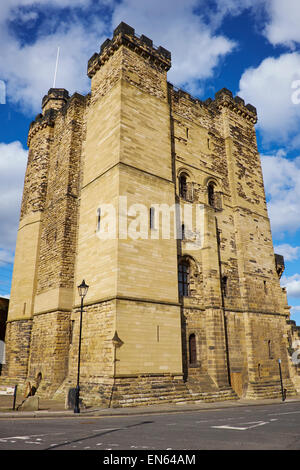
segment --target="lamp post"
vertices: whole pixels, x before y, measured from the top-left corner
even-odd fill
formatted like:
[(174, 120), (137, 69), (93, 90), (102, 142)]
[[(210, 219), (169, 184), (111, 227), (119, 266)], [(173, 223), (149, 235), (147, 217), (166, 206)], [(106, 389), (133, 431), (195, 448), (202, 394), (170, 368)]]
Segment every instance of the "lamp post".
[(80, 364), (81, 342), (82, 324), (83, 304), (83, 300), (87, 293), (89, 286), (87, 285), (86, 284), (84, 279), (81, 284), (78, 287), (78, 292), (81, 299), (80, 321), (79, 333), (79, 337), (78, 358), (78, 365), (77, 378), (77, 382), (75, 398), (75, 402), (74, 413), (80, 413), (79, 402), (80, 386), (79, 388), (80, 368)]
[(280, 378), (281, 388), (282, 401), (284, 402), (286, 397), (286, 391), (283, 387), (282, 375), (281, 366), (281, 359), (278, 359), (279, 371)]

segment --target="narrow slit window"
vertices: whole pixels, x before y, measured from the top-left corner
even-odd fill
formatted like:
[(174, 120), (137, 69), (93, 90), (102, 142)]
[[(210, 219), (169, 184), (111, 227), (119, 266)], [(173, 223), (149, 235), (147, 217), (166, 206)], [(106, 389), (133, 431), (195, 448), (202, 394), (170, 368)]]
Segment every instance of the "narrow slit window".
[(227, 276), (223, 276), (221, 281), (221, 285), (224, 298), (225, 297), (227, 297), (228, 291), (228, 278)]
[(272, 349), (272, 345), (271, 340), (268, 340), (268, 351), (269, 359), (273, 359)]
[(101, 210), (99, 207), (97, 210), (97, 231), (100, 231), (101, 223)]
[(70, 344), (74, 343), (73, 342), (74, 328), (75, 321), (73, 320), (71, 320), (70, 327)]
[(268, 292), (267, 286), (267, 282), (265, 280), (263, 281), (264, 287), (264, 293), (267, 294)]
[(150, 229), (155, 229), (155, 208), (151, 207), (150, 210)]
[(196, 342), (196, 338), (195, 334), (191, 334), (189, 337), (189, 362), (192, 366), (193, 365), (197, 363), (197, 357)]
[(181, 226), (181, 237), (183, 241), (185, 238), (185, 234), (186, 236), (185, 231), (185, 226), (183, 223)]

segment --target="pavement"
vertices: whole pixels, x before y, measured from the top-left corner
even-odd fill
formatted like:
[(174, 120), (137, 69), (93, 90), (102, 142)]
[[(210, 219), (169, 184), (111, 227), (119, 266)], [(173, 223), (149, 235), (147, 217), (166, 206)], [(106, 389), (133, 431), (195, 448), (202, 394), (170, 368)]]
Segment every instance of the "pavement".
[[(154, 405), (119, 408), (108, 408), (92, 407), (82, 408), (79, 414), (74, 414), (74, 410), (65, 409), (65, 403), (61, 401), (51, 400), (39, 398), (39, 411), (12, 411), (13, 397), (9, 396), (0, 396), (0, 419), (21, 418), (69, 417), (77, 418), (81, 416), (93, 416), (97, 417), (118, 416), (141, 415), (197, 411), (213, 409), (244, 407), (266, 405), (272, 405), (282, 403), (283, 407), (285, 403), (298, 402), (300, 408), (300, 395), (287, 398), (283, 403), (282, 398), (250, 400), (244, 399), (210, 402), (201, 402), (193, 404), (189, 403), (167, 403)], [(17, 398), (16, 403), (16, 409), (20, 404), (24, 398)]]

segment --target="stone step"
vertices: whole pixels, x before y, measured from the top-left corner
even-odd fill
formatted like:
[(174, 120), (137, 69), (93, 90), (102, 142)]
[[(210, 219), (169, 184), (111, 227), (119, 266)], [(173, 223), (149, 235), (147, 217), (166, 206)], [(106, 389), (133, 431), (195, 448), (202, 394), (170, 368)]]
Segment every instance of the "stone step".
[(196, 399), (182, 399), (182, 397), (175, 400), (171, 400), (167, 399), (168, 400), (148, 399), (132, 400), (128, 401), (124, 400), (118, 402), (116, 406), (121, 407), (128, 407), (137, 406), (145, 404), (149, 405), (156, 404), (160, 404), (164, 402), (171, 403), (181, 404), (190, 403), (213, 402), (222, 401), (232, 400), (236, 400), (236, 397), (232, 396), (221, 397), (215, 396), (210, 397), (204, 397)]
[[(278, 398), (282, 396), (281, 386), (280, 382), (269, 381), (271, 382), (255, 383), (250, 383), (248, 389), (246, 397), (250, 399), (269, 398)], [(286, 389), (286, 396), (293, 396), (297, 393), (293, 383), (290, 379), (283, 381), (283, 388)]]
[(139, 404), (150, 403), (148, 404), (158, 403), (165, 402), (163, 401), (180, 403), (200, 401), (211, 401), (209, 402), (233, 399), (237, 399), (237, 397), (232, 390), (222, 390), (224, 391), (196, 393), (183, 396), (179, 394), (174, 395), (150, 396), (147, 394), (143, 394), (143, 396), (132, 395), (128, 396), (123, 396), (118, 402), (119, 406), (133, 406)]

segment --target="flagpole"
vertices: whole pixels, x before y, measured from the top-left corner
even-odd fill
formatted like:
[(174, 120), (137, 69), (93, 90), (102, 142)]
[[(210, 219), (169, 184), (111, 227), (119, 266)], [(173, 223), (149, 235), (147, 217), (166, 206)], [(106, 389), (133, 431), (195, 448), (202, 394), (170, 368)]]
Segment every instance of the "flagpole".
[(56, 84), (56, 79), (57, 73), (58, 63), (59, 57), (60, 47), (58, 47), (56, 61), (55, 71), (54, 75), (53, 88), (55, 88)]

